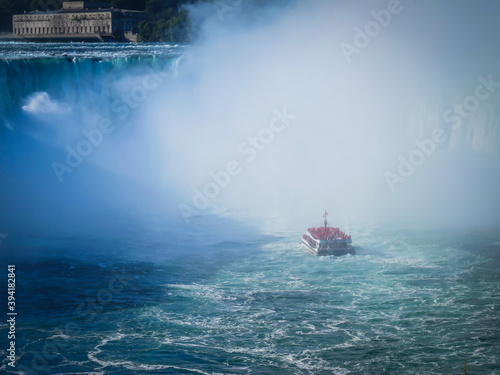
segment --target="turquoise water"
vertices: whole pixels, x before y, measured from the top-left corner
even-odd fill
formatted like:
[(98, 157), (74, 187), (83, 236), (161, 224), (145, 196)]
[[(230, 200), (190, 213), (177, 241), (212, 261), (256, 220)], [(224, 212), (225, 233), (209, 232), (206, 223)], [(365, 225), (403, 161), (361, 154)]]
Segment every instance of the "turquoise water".
[(174, 61), (182, 55), (187, 46), (180, 44), (127, 44), (89, 43), (38, 43), (0, 42), (0, 76), (4, 77), (0, 83), (0, 121), (14, 117), (19, 109), (33, 93), (44, 92), (56, 99), (71, 103), (75, 111), (79, 107), (93, 106), (96, 111), (107, 113), (113, 101), (121, 97), (122, 93), (112, 89), (121, 80), (130, 77), (147, 74), (152, 70), (158, 72), (167, 72)]
[(165, 56), (176, 56), (185, 49), (186, 45), (181, 43), (142, 43), (138, 44), (124, 43), (42, 43), (16, 42), (0, 42), (0, 59), (7, 60), (40, 59), (56, 59), (60, 58), (77, 59), (82, 59), (86, 58), (95, 59), (114, 59), (136, 57)]
[[(411, 236), (402, 232), (358, 231), (352, 233), (359, 251), (356, 256), (316, 257), (300, 246), (300, 233), (264, 238), (251, 242), (227, 242), (184, 248), (155, 241), (123, 242), (11, 240), (10, 246), (20, 246), (25, 254), (35, 249), (40, 254), (29, 261), (19, 259), (16, 265), (20, 316), (18, 345), (19, 369), (31, 369), (26, 373), (101, 374), (189, 373), (214, 374), (279, 373), (302, 374), (460, 374), (463, 359), (467, 358), (470, 373), (492, 374), (499, 370), (499, 265), (500, 232), (447, 233), (443, 234), (424, 232)], [(4, 361), (2, 369), (9, 373)]]

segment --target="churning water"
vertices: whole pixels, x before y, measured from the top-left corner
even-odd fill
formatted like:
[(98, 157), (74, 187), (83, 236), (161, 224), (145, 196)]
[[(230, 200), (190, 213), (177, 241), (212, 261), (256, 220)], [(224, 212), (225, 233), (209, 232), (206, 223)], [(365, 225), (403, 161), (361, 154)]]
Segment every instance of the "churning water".
[[(147, 373), (212, 374), (280, 373), (301, 374), (459, 374), (465, 358), (471, 373), (493, 374), (498, 369), (500, 336), (499, 325), (500, 292), (499, 274), (499, 232), (426, 232), (410, 235), (402, 231), (365, 230), (352, 232), (358, 249), (357, 256), (316, 257), (300, 246), (300, 233), (290, 233), (277, 237), (258, 237), (246, 242), (205, 243), (195, 246), (164, 241), (74, 241), (11, 240), (11, 250), (26, 254), (41, 253), (30, 260), (17, 259), (18, 309), (18, 368), (28, 373), (95, 374), (143, 374)], [(4, 361), (1, 370), (13, 374)]]

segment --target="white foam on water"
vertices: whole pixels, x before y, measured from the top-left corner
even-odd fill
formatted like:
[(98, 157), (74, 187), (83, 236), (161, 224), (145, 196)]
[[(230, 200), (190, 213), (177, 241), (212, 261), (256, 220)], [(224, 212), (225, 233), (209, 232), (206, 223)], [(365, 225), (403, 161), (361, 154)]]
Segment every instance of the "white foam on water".
[[(99, 355), (105, 353), (104, 346), (108, 343), (114, 341), (119, 341), (130, 335), (120, 333), (116, 333), (102, 339), (94, 348), (94, 350), (88, 353), (89, 360), (98, 364), (103, 368), (110, 367), (122, 367), (131, 370), (140, 371), (138, 370), (150, 371), (172, 369), (182, 371), (189, 371), (205, 375), (214, 374), (218, 374), (212, 372), (210, 373), (193, 368), (189, 368), (172, 365), (157, 365), (137, 363), (132, 361), (116, 360), (117, 361), (109, 360), (103, 360), (96, 357)], [(115, 355), (116, 351), (111, 354)]]

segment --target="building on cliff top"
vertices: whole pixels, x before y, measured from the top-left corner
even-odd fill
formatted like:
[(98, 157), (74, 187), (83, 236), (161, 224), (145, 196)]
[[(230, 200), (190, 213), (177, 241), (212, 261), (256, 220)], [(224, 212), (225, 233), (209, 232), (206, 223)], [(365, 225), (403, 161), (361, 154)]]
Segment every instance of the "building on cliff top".
[(82, 1), (74, 1), (72, 2), (63, 2), (62, 8), (56, 11), (36, 11), (13, 16), (13, 34), (16, 39), (33, 39), (52, 40), (56, 39), (65, 40), (124, 41), (137, 42), (139, 23), (146, 19), (146, 12), (109, 8), (108, 3), (94, 3)]

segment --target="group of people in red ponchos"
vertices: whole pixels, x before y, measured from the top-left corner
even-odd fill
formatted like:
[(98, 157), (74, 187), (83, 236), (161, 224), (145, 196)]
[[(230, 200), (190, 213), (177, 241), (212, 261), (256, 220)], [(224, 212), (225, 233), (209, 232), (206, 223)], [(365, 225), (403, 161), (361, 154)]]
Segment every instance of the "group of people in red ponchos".
[(351, 235), (347, 235), (343, 232), (338, 229), (340, 228), (324, 227), (319, 227), (317, 228), (308, 228), (309, 233), (317, 239), (322, 240), (329, 240), (340, 239), (342, 240), (351, 239)]

